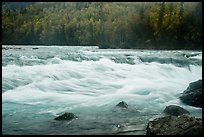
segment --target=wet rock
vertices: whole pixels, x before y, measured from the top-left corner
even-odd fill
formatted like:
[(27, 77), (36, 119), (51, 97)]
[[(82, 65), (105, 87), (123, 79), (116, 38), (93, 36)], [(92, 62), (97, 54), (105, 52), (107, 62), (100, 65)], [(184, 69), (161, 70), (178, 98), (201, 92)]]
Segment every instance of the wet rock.
[(34, 50), (38, 49), (40, 48), (31, 48)]
[(118, 107), (127, 109), (128, 107), (127, 103), (123, 101), (120, 102), (115, 106)]
[(173, 105), (169, 105), (171, 106), (167, 106), (164, 110), (163, 113), (168, 115), (177, 116), (185, 114), (190, 114), (188, 111), (179, 106)]
[(65, 113), (55, 118), (55, 120), (71, 120), (79, 117), (77, 117), (77, 116), (72, 113), (66, 112)]
[(176, 117), (174, 116), (168, 116), (155, 119), (154, 120), (149, 122), (147, 127), (146, 130), (147, 130), (146, 134), (149, 135), (202, 135), (202, 119), (200, 118), (191, 117), (187, 115), (183, 115), (181, 116)]
[(202, 80), (200, 80), (190, 83), (186, 90), (184, 91), (180, 97), (180, 100), (184, 103), (191, 106), (198, 107), (202, 107)]

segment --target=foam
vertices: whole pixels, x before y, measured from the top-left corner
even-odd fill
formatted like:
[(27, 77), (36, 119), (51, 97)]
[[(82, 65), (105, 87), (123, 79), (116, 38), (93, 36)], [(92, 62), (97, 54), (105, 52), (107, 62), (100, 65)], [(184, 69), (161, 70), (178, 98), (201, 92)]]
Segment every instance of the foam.
[[(101, 58), (98, 60), (86, 60), (80, 61), (64, 60), (57, 56), (47, 59), (45, 64), (29, 66), (8, 65), (2, 67), (2, 74), (4, 91), (2, 94), (2, 102), (4, 106), (7, 103), (12, 102), (37, 106), (42, 107), (39, 105), (47, 106), (46, 111), (41, 113), (49, 113), (56, 114), (64, 110), (79, 111), (82, 113), (82, 108), (93, 109), (98, 112), (102, 111), (102, 108), (109, 110), (119, 102), (123, 100), (127, 102), (131, 106), (135, 107), (141, 111), (148, 111), (161, 112), (167, 105), (176, 104), (191, 110), (193, 113), (198, 114), (200, 111), (182, 104), (178, 99), (178, 95), (186, 89), (189, 83), (202, 78), (202, 66), (190, 65), (189, 68), (183, 67), (178, 67), (172, 64), (163, 64), (156, 62), (138, 62), (138, 58), (133, 51), (130, 53), (136, 60), (137, 64), (117, 63), (105, 54), (117, 54), (128, 53), (128, 51), (123, 52), (121, 49), (118, 53), (113, 51), (107, 52), (103, 51), (93, 52)], [(12, 79), (18, 80), (18, 84), (13, 87)], [(148, 56), (155, 55), (150, 52)], [(27, 80), (28, 84), (22, 84)], [(7, 85), (13, 88), (6, 88)], [(140, 55), (145, 54), (143, 51)], [(137, 51), (138, 54), (141, 53)]]

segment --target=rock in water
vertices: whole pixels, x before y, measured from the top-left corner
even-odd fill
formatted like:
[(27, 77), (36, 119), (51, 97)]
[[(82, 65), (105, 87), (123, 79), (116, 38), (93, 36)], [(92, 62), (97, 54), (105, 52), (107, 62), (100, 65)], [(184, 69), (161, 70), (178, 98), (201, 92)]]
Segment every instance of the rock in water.
[(38, 49), (40, 49), (36, 47), (37, 48), (31, 48), (35, 50)]
[(154, 119), (154, 120), (149, 122), (147, 128), (146, 127), (147, 131), (146, 134), (149, 135), (202, 135), (202, 119), (200, 118), (191, 117), (186, 115), (183, 115), (178, 117), (172, 116), (168, 116), (160, 118)]
[(190, 83), (188, 87), (183, 93), (180, 97), (181, 101), (186, 104), (191, 106), (198, 107), (202, 107), (202, 80), (200, 80)]
[(126, 102), (122, 101), (120, 102), (115, 106), (122, 108), (126, 108), (124, 109), (128, 108), (128, 106)]
[(171, 106), (167, 106), (164, 110), (163, 113), (167, 114), (168, 115), (177, 116), (185, 114), (190, 114), (188, 111), (179, 106), (173, 105), (169, 105)]
[(55, 120), (71, 120), (76, 118), (78, 117), (73, 114), (74, 113), (65, 112), (65, 113), (55, 118)]

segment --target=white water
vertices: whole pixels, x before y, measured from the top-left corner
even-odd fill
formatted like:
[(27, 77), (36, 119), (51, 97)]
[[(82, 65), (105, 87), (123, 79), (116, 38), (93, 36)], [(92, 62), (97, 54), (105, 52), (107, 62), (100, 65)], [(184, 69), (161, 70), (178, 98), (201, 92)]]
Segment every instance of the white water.
[[(147, 62), (141, 62), (138, 58), (138, 54), (144, 57), (148, 55), (148, 57), (155, 56), (157, 52), (145, 51), (141, 52), (132, 50), (103, 50), (88, 48), (78, 48), (69, 50), (71, 56), (77, 53), (85, 58), (91, 57), (95, 59), (75, 60), (78, 58), (63, 60), (61, 55), (53, 51), (62, 49), (62, 47), (53, 47), (48, 50), (48, 46), (46, 50), (50, 53), (54, 53), (53, 57), (43, 60), (38, 53), (43, 53), (44, 49), (40, 51), (36, 51), (29, 56), (25, 51), (4, 51), (3, 56), (18, 52), (19, 58), (23, 65), (18, 65), (9, 61), (5, 66), (2, 66), (3, 91), (2, 96), (3, 118), (3, 128), (2, 130), (4, 134), (52, 134), (60, 132), (62, 134), (90, 134), (95, 134), (112, 133), (115, 124), (121, 124), (128, 123), (132, 125), (145, 125), (149, 119), (162, 112), (166, 106), (174, 104), (182, 107), (186, 109), (193, 115), (200, 118), (202, 114), (202, 109), (186, 105), (180, 102), (179, 95), (187, 88), (189, 83), (202, 78), (202, 65), (196, 65), (189, 63), (187, 67), (179, 67), (171, 63)], [(73, 112), (80, 118), (68, 125), (74, 124), (69, 128), (73, 130), (67, 130), (67, 128), (57, 127), (53, 128), (49, 123), (54, 121), (53, 118), (66, 111)], [(123, 116), (123, 111), (118, 118), (113, 110), (115, 105), (121, 101), (126, 101), (131, 112), (127, 111)], [(127, 63), (117, 63), (111, 58), (122, 58), (124, 54), (130, 54), (135, 64)], [(202, 59), (202, 53), (192, 59)], [(32, 64), (33, 60), (43, 61), (43, 63), (39, 62)], [(68, 51), (64, 51), (61, 54), (67, 55)], [(161, 55), (164, 51), (159, 51), (158, 54)], [(179, 52), (175, 55), (188, 51)], [(40, 125), (45, 128), (39, 128)], [(120, 116), (124, 117), (123, 121)], [(171, 54), (170, 50), (167, 54)], [(86, 121), (86, 125), (82, 122)]]

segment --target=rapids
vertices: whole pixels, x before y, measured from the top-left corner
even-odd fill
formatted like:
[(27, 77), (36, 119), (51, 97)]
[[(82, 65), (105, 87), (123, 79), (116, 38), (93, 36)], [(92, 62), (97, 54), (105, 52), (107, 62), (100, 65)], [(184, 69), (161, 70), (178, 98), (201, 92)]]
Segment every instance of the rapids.
[[(202, 117), (202, 109), (182, 104), (178, 98), (180, 94), (187, 88), (189, 83), (202, 78), (202, 51), (191, 51), (179, 50), (171, 51), (149, 50), (117, 49), (98, 49), (98, 47), (92, 46), (87, 47), (79, 46), (16, 46), (22, 49), (16, 49), (2, 50), (2, 134), (98, 134), (125, 134), (118, 129), (118, 125), (123, 125), (129, 130), (128, 134), (145, 134), (145, 130), (148, 120), (160, 114), (167, 105), (178, 105), (186, 109), (193, 115), (197, 117)], [(74, 113), (79, 118), (68, 122), (55, 121), (54, 118), (66, 111)], [(116, 112), (114, 108), (119, 101), (125, 101), (128, 105), (128, 110)], [(31, 49), (34, 47), (38, 47), (38, 49)], [(134, 132), (131, 132), (132, 128)]]

